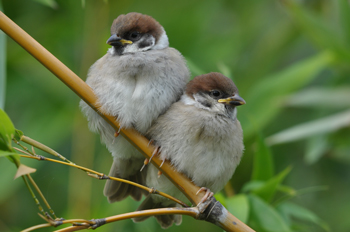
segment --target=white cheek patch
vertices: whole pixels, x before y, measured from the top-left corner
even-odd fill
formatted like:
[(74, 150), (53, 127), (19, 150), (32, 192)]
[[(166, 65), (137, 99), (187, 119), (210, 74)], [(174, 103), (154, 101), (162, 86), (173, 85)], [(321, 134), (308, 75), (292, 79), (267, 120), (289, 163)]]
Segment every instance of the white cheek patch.
[(185, 94), (181, 96), (181, 100), (180, 101), (184, 103), (186, 105), (195, 105), (196, 103), (196, 101), (188, 96), (189, 95)]
[(186, 105), (192, 105), (198, 108), (209, 110), (210, 108), (211, 107), (207, 107), (200, 103), (206, 100), (203, 96), (199, 94), (195, 94), (193, 95), (194, 99), (190, 97), (186, 94), (185, 94), (181, 97), (181, 101)]
[(163, 27), (162, 28), (162, 33), (156, 44), (152, 49), (154, 50), (167, 48), (169, 45), (169, 41), (165, 31)]

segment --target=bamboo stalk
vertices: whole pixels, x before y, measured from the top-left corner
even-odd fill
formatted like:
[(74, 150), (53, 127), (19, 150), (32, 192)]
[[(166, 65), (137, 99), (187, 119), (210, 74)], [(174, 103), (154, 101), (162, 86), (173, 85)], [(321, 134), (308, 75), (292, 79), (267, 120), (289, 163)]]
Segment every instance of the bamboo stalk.
[[(117, 131), (120, 126), (113, 116), (103, 115), (98, 109), (97, 99), (91, 88), (73, 72), (54, 56), (49, 52), (3, 13), (0, 10), (0, 28), (46, 67), (90, 106), (95, 110)], [(160, 169), (159, 167), (162, 162), (158, 157), (154, 157), (151, 162), (166, 175), (177, 187), (194, 205), (198, 205), (205, 193), (196, 194), (200, 188), (194, 185), (187, 177), (182, 174), (175, 171), (168, 162), (164, 163)], [(135, 146), (148, 158), (150, 158), (154, 149), (154, 146), (149, 145), (149, 141), (134, 130), (132, 129), (121, 129), (121, 134)], [(215, 224), (228, 231), (238, 232), (249, 231), (254, 231), (228, 212), (225, 216), (225, 218), (220, 217)]]

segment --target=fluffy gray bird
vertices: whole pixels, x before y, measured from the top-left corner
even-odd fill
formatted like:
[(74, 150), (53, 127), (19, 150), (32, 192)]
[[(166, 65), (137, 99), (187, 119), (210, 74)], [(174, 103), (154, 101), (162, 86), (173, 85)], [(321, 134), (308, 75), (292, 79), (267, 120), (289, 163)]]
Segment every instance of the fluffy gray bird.
[[(237, 87), (230, 79), (219, 73), (211, 73), (198, 76), (188, 83), (185, 91), (180, 100), (172, 105), (165, 114), (160, 116), (146, 133), (146, 137), (154, 141), (154, 145), (159, 147), (161, 160), (169, 160), (176, 170), (188, 176), (197, 186), (204, 187), (209, 191), (216, 192), (220, 191), (232, 176), (240, 160), (244, 150), (242, 129), (237, 117), (237, 107), (246, 103), (239, 95)], [(147, 170), (146, 185), (167, 193), (186, 202), (185, 196), (163, 175), (158, 178), (158, 170), (151, 164)], [(143, 201), (138, 210), (175, 206), (175, 203), (163, 197), (154, 194), (149, 196)], [(164, 229), (174, 224), (180, 224), (182, 219), (181, 215), (161, 215), (155, 217)], [(149, 217), (134, 218), (135, 222), (143, 221)]]
[[(115, 116), (122, 128), (134, 128), (142, 134), (146, 132), (157, 117), (166, 111), (168, 107), (179, 99), (190, 76), (188, 68), (182, 55), (176, 49), (168, 47), (169, 43), (165, 30), (156, 20), (149, 16), (138, 13), (128, 13), (115, 19), (111, 27), (111, 36), (106, 42), (112, 46), (105, 55), (94, 63), (89, 70), (86, 82), (94, 91), (101, 107), (100, 111), (106, 114)], [(145, 179), (144, 172), (140, 172), (144, 158), (140, 152), (125, 139), (121, 136), (116, 138), (114, 129), (82, 100), (80, 104), (83, 114), (87, 117), (90, 130), (100, 134), (101, 140), (112, 154), (113, 162), (109, 175), (130, 180), (143, 184)], [(141, 190), (133, 186), (119, 182), (107, 180), (104, 192), (110, 202), (123, 200), (129, 195), (136, 200), (140, 200), (142, 196)]]

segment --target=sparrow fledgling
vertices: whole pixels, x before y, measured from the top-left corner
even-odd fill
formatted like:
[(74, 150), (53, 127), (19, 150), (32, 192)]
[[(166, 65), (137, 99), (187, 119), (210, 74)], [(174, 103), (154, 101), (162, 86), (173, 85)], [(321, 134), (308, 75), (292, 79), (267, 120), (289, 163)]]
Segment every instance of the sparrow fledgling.
[[(86, 82), (93, 90), (97, 97), (101, 112), (114, 116), (119, 121), (122, 128), (134, 128), (142, 134), (146, 132), (156, 118), (167, 110), (170, 105), (179, 99), (190, 76), (190, 72), (182, 55), (175, 48), (170, 48), (168, 38), (164, 29), (156, 20), (149, 16), (138, 13), (128, 13), (115, 19), (111, 27), (111, 36), (106, 42), (112, 46), (105, 55), (93, 64), (89, 70)], [(140, 172), (144, 158), (142, 154), (122, 136), (115, 138), (115, 130), (82, 100), (80, 104), (82, 111), (89, 121), (89, 129), (100, 134), (101, 140), (112, 154), (113, 162), (109, 175), (130, 180), (143, 184), (145, 179), (144, 172)], [(119, 182), (107, 180), (103, 194), (108, 198), (109, 202), (120, 201), (129, 195), (136, 200), (140, 200), (142, 196), (141, 190), (134, 186)]]
[[(188, 176), (197, 186), (204, 187), (215, 193), (221, 190), (231, 177), (240, 161), (244, 149), (242, 128), (237, 118), (237, 107), (246, 103), (239, 95), (237, 87), (230, 79), (219, 73), (210, 73), (196, 77), (186, 85), (186, 89), (180, 100), (172, 105), (165, 114), (161, 115), (147, 132), (145, 136), (154, 141), (154, 145), (159, 147), (160, 153), (160, 158), (169, 160), (176, 170)], [(185, 196), (163, 175), (158, 177), (158, 169), (151, 164), (147, 170), (146, 185), (167, 193), (181, 200), (186, 201)], [(175, 203), (161, 196), (153, 194), (147, 196), (137, 210), (165, 207), (174, 207)], [(180, 224), (182, 219), (181, 215), (160, 215), (155, 217), (164, 229), (174, 224)], [(133, 218), (136, 223), (144, 220), (148, 217)]]

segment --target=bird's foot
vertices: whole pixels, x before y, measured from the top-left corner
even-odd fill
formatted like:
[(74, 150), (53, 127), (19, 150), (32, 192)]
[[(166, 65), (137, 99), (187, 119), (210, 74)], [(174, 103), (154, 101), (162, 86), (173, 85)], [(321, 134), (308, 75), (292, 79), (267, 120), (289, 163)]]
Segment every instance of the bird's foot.
[(201, 187), (197, 192), (196, 195), (197, 195), (201, 192), (205, 191), (206, 192), (204, 196), (203, 196), (201, 200), (198, 204), (197, 206), (200, 212), (203, 213), (207, 207), (210, 203), (212, 201), (210, 201), (214, 194), (214, 193), (210, 191), (211, 190), (205, 187)]
[[(158, 177), (159, 179), (162, 174), (162, 171), (159, 170), (158, 173)], [(162, 161), (161, 165), (159, 167), (161, 168), (163, 165), (166, 159), (164, 158)]]
[(119, 136), (121, 128), (120, 130), (120, 127), (118, 131), (115, 131), (114, 136), (112, 143), (113, 145), (115, 141), (115, 138)]
[(148, 165), (148, 163), (150, 163), (152, 159), (155, 155), (159, 153), (159, 151), (160, 147), (158, 147), (160, 146), (156, 147), (152, 154), (152, 156), (148, 159), (147, 157), (144, 161), (144, 163), (140, 170), (141, 171), (143, 170), (146, 165)]
[(150, 139), (152, 140), (149, 140), (149, 142), (147, 146), (149, 147), (149, 145), (153, 145), (154, 144), (154, 140)]
[(144, 163), (140, 170), (140, 172), (144, 169), (147, 164), (148, 166), (149, 160), (147, 157), (144, 161)]
[(158, 174), (157, 172), (158, 177), (159, 179), (162, 174), (162, 171), (158, 170)]

